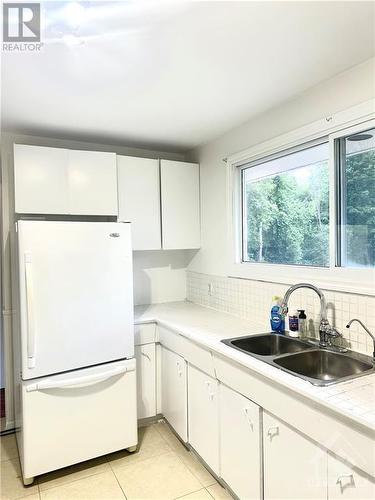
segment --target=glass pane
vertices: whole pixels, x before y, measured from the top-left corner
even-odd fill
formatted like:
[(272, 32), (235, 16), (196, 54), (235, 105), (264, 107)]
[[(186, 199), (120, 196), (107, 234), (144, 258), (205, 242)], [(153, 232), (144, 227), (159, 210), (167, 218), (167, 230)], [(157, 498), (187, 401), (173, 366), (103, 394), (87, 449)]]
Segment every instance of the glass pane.
[(243, 261), (253, 262), (323, 266), (329, 266), (329, 194), (328, 161), (329, 152), (328, 143), (324, 143), (243, 170), (242, 178), (243, 186)]
[(344, 153), (341, 191), (342, 200), (341, 204), (342, 208), (342, 260), (341, 265), (349, 267), (375, 267), (375, 128), (343, 138), (344, 144)]

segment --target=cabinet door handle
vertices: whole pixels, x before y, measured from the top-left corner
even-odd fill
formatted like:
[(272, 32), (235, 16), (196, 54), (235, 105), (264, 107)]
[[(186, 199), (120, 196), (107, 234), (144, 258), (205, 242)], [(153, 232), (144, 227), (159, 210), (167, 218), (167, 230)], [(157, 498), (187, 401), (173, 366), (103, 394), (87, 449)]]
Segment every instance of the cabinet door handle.
[(271, 440), (276, 436), (279, 435), (279, 426), (273, 426), (275, 427), (270, 427), (267, 432), (267, 436), (269, 436)]
[(206, 381), (205, 383), (207, 387), (209, 396), (210, 399), (213, 400), (215, 395), (215, 393), (211, 391), (211, 383), (210, 381)]
[(150, 356), (146, 353), (142, 351), (141, 354), (143, 356), (147, 358), (149, 362), (150, 361), (151, 363), (151, 359)]
[(246, 418), (248, 421), (252, 430), (253, 430), (254, 424), (253, 426), (253, 421), (251, 419), (249, 414), (250, 410), (249, 408), (244, 408), (243, 410)]
[[(344, 475), (340, 475), (337, 479), (336, 484), (339, 484), (340, 486), (341, 491), (343, 491), (346, 487), (353, 486), (354, 486), (355, 483), (353, 474), (342, 474)], [(346, 481), (346, 484), (343, 484), (345, 479), (349, 481)]]
[(182, 376), (182, 372), (180, 362), (177, 361), (176, 363), (178, 375), (180, 377)]

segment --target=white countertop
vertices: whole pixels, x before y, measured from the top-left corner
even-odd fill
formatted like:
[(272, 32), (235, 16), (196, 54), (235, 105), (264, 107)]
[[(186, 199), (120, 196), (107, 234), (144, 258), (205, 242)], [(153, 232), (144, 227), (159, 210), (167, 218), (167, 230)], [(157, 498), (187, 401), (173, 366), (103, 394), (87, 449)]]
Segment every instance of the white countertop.
[(135, 307), (135, 324), (156, 322), (179, 333), (187, 338), (248, 368), (320, 404), (325, 407), (351, 419), (375, 432), (375, 374), (367, 375), (359, 378), (325, 387), (318, 387), (298, 377), (291, 375), (222, 343), (222, 339), (271, 331), (268, 325), (252, 322), (218, 311), (187, 302), (171, 302), (167, 303)]

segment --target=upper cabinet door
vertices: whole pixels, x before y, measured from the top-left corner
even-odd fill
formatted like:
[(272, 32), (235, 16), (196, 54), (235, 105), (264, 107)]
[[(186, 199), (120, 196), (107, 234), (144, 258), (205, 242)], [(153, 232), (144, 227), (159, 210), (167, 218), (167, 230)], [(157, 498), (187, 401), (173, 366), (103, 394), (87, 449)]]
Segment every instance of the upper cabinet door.
[(132, 244), (133, 250), (156, 250), (161, 248), (160, 192), (159, 165), (159, 161), (155, 159), (149, 159), (125, 156), (117, 156), (118, 180), (119, 222), (132, 222)]
[(117, 200), (117, 188), (116, 157), (115, 153), (88, 151), (68, 150), (68, 173), (69, 213), (77, 215), (117, 215), (118, 211)]
[(35, 146), (15, 144), (14, 149), (15, 196), (15, 211), (19, 213), (42, 214), (68, 214), (67, 188), (66, 167), (68, 159), (68, 150), (57, 148)]
[(164, 249), (179, 249), (200, 248), (200, 205), (199, 182), (199, 164), (162, 160), (161, 163), (161, 189), (162, 211), (162, 243)]

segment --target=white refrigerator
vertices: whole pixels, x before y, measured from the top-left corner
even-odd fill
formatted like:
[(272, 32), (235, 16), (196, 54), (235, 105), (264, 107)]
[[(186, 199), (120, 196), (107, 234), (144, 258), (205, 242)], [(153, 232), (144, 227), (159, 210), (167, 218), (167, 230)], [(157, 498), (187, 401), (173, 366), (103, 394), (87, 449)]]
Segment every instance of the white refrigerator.
[(134, 350), (132, 257), (130, 224), (110, 222), (85, 222), (20, 220), (17, 224), (18, 247), (17, 292), (18, 301), (16, 329), (14, 337), (17, 439), (24, 482), (29, 483), (37, 475), (125, 448), (132, 449), (137, 445), (136, 384)]

